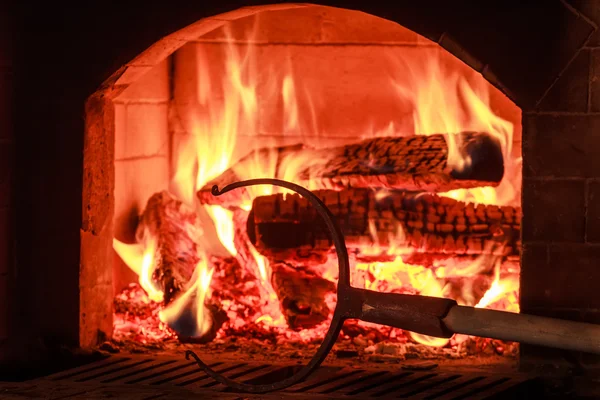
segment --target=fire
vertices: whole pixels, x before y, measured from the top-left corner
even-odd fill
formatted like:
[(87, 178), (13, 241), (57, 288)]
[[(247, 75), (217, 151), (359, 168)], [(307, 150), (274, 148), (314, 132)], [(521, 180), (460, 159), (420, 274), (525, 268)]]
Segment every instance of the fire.
[[(198, 47), (198, 99), (186, 135), (179, 137), (174, 145), (175, 172), (171, 185), (171, 191), (188, 204), (204, 208), (210, 217), (206, 224), (213, 224), (219, 240), (228, 253), (254, 276), (253, 286), (260, 295), (249, 315), (243, 319), (234, 312), (235, 304), (227, 298), (220, 302), (230, 319), (229, 326), (236, 330), (251, 323), (278, 331), (283, 337), (304, 340), (322, 336), (328, 325), (324, 323), (312, 329), (294, 333), (289, 331), (276, 294), (271, 283), (271, 269), (268, 259), (260, 254), (251, 243), (236, 242), (236, 218), (233, 212), (218, 206), (203, 206), (196, 204), (195, 193), (208, 182), (232, 167), (236, 180), (272, 177), (298, 182), (297, 172), (313, 162), (321, 162), (307, 157), (288, 156), (281, 160), (275, 150), (256, 157), (242, 168), (236, 168), (236, 150), (250, 150), (242, 139), (253, 138), (253, 143), (260, 142), (259, 115), (261, 99), (278, 96), (282, 105), (282, 131), (284, 135), (302, 136), (302, 130), (310, 129), (319, 134), (315, 114), (326, 110), (316, 110), (310, 95), (299, 90), (289, 66), (283, 72), (270, 74), (269, 92), (257, 94), (257, 68), (253, 45), (236, 46), (230, 39), (226, 48), (222, 81), (210, 79), (211, 64), (203, 48)], [(436, 51), (432, 50), (423, 63), (398, 58), (394, 60), (394, 73), (390, 83), (399, 97), (411, 105), (413, 131), (402, 134), (426, 135), (444, 133), (447, 140), (449, 167), (459, 171), (469, 167), (472, 161), (469, 155), (462, 153), (457, 133), (468, 131), (487, 132), (501, 144), (505, 163), (505, 175), (499, 186), (456, 190), (437, 194), (466, 202), (501, 205), (518, 205), (520, 194), (520, 160), (512, 156), (513, 126), (492, 112), (489, 101), (489, 84), (480, 77), (468, 77), (444, 64)], [(439, 262), (430, 267), (405, 263), (402, 257), (415, 251), (406, 242), (405, 232), (399, 227), (386, 254), (393, 261), (353, 262), (352, 285), (374, 290), (440, 297), (454, 296), (450, 282), (451, 277), (472, 277), (493, 267), (494, 274), (488, 290), (481, 296), (475, 296), (472, 283), (462, 286), (461, 301), (477, 307), (495, 307), (518, 312), (518, 274), (504, 274), (497, 259), (488, 255), (482, 256), (467, 265), (455, 265), (450, 261)], [(204, 303), (211, 297), (211, 283), (215, 269), (209, 262), (212, 248), (201, 248), (205, 255), (198, 264), (190, 285), (184, 293), (160, 312), (160, 320), (170, 326), (185, 323), (184, 318), (194, 318), (194, 331), (190, 335), (201, 336), (211, 329), (212, 319)], [(126, 245), (115, 239), (114, 248), (127, 265), (138, 274), (140, 284), (150, 299), (159, 303), (164, 296), (152, 280), (156, 239), (148, 236), (142, 244)], [(281, 191), (268, 185), (248, 188), (249, 197), (237, 206), (247, 218), (253, 198)], [(377, 227), (369, 220), (372, 243), (365, 243), (362, 256), (381, 256)], [(413, 341), (441, 348), (452, 340), (410, 334)], [(395, 126), (406, 126), (405, 121), (388, 121), (383, 132), (366, 131), (368, 135), (400, 135)], [(335, 280), (337, 264), (331, 261), (321, 273), (326, 279)], [(306, 95), (306, 103), (310, 105), (307, 113), (301, 113), (298, 105), (300, 93)], [(240, 254), (239, 245), (247, 245), (251, 258), (245, 260)], [(386, 191), (377, 191), (377, 198), (386, 197)]]
[(479, 308), (487, 308), (499, 301), (504, 300), (507, 295), (509, 302), (506, 307), (506, 311), (519, 312), (519, 306), (518, 302), (514, 296), (517, 291), (519, 286), (518, 278), (513, 275), (503, 278), (501, 276), (500, 265), (496, 264), (494, 271), (494, 279), (489, 289), (474, 307)]
[[(447, 141), (448, 149), (448, 166), (458, 171), (468, 168), (472, 161), (468, 155), (461, 153), (458, 133), (466, 131), (487, 132), (500, 143), (505, 164), (505, 177), (497, 188), (485, 187), (469, 189), (458, 189), (442, 194), (455, 199), (483, 204), (510, 205), (518, 205), (520, 200), (520, 160), (512, 156), (512, 149), (514, 126), (509, 122), (494, 114), (490, 106), (489, 84), (471, 71), (470, 77), (451, 67), (445, 64), (438, 49), (431, 49), (423, 64), (418, 64), (405, 59), (394, 59), (395, 70), (390, 81), (400, 98), (412, 104), (414, 128), (414, 134), (425, 135), (444, 133)], [(400, 71), (402, 75), (394, 75)]]
[(145, 232), (142, 244), (127, 245), (113, 238), (113, 246), (115, 250), (128, 267), (138, 275), (140, 285), (146, 292), (148, 296), (152, 301), (159, 302), (163, 300), (164, 293), (152, 280), (152, 276), (155, 266), (156, 239)]
[(191, 314), (187, 318), (193, 319), (193, 323), (188, 324), (190, 327), (179, 328), (178, 331), (187, 333), (190, 337), (201, 337), (210, 330), (212, 323), (211, 317), (205, 306), (205, 301), (208, 295), (211, 280), (214, 269), (209, 269), (205, 257), (198, 264), (195, 270), (195, 275), (192, 279), (193, 283), (188, 290), (165, 308), (159, 312), (159, 319), (170, 326), (175, 326), (188, 323), (183, 316), (187, 313)]
[(214, 222), (217, 234), (220, 241), (229, 253), (233, 256), (237, 256), (237, 250), (234, 241), (234, 232), (233, 213), (219, 206), (205, 206), (205, 209), (208, 211), (211, 218)]

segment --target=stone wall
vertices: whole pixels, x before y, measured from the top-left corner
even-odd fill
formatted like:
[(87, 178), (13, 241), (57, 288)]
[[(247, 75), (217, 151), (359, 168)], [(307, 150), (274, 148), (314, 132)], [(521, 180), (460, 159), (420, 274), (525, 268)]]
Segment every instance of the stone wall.
[[(521, 312), (595, 323), (600, 323), (600, 267), (600, 125), (600, 36), (597, 30), (572, 58), (569, 64), (535, 107), (523, 114), (523, 192), (521, 304)], [(563, 372), (567, 370), (578, 372), (599, 366), (600, 358), (592, 356), (523, 345), (521, 361), (524, 369), (544, 368), (548, 371)], [(600, 22), (600, 2), (572, 0), (573, 13), (580, 13), (579, 18)], [(566, 29), (565, 40), (574, 40), (574, 30)]]
[(8, 11), (0, 4), (0, 359), (2, 359), (5, 349), (3, 345), (8, 336), (10, 323), (9, 318), (12, 303), (11, 290), (16, 271), (14, 260), (14, 245), (15, 241), (14, 232), (15, 215), (13, 198), (14, 192), (14, 158), (15, 147), (12, 120), (12, 91), (13, 83), (12, 33)]

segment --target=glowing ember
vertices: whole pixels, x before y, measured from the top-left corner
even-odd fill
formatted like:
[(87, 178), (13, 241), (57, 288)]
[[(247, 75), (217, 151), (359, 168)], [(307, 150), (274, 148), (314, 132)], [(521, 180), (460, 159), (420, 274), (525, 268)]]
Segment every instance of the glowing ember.
[[(196, 205), (195, 193), (208, 182), (235, 165), (234, 152), (240, 136), (258, 136), (258, 114), (264, 98), (279, 97), (282, 105), (282, 129), (284, 133), (300, 137), (307, 127), (319, 133), (313, 113), (327, 111), (314, 109), (310, 98), (308, 116), (300, 112), (297, 86), (290, 68), (270, 75), (270, 92), (257, 94), (255, 49), (252, 45), (236, 46), (230, 40), (224, 59), (225, 72), (220, 82), (209, 79), (211, 64), (203, 49), (198, 50), (199, 97), (189, 133), (174, 144), (175, 171), (170, 190), (191, 207), (204, 210), (210, 218), (202, 221), (205, 226), (212, 225), (217, 239), (229, 255), (225, 257), (203, 239), (196, 244), (202, 256), (191, 280), (177, 299), (163, 307), (163, 294), (153, 279), (156, 239), (147, 233), (137, 244), (129, 245), (114, 240), (114, 250), (139, 277), (142, 290), (130, 287), (117, 297), (116, 303), (145, 304), (146, 315), (133, 317), (122, 310), (115, 322), (115, 333), (133, 332), (138, 336), (158, 340), (176, 335), (167, 325), (190, 337), (200, 337), (210, 330), (214, 321), (207, 304), (216, 304), (228, 318), (217, 333), (217, 339), (250, 331), (270, 332), (283, 340), (307, 342), (321, 339), (329, 325), (327, 320), (311, 328), (290, 330), (277, 292), (272, 285), (273, 264), (256, 250), (246, 235), (245, 225), (254, 197), (280, 192), (277, 188), (267, 186), (251, 187), (234, 212), (219, 206)], [(390, 82), (400, 98), (411, 105), (413, 131), (400, 133), (394, 126), (407, 126), (406, 121), (386, 121), (387, 129), (377, 132), (365, 128), (366, 136), (385, 136), (445, 134), (448, 147), (448, 166), (458, 171), (468, 169), (473, 163), (471, 156), (462, 152), (457, 133), (468, 131), (486, 132), (500, 144), (504, 159), (505, 176), (498, 186), (453, 190), (439, 195), (474, 203), (518, 206), (520, 195), (520, 161), (512, 156), (513, 126), (491, 111), (488, 91), (490, 86), (482, 77), (465, 76), (447, 66), (433, 49), (423, 63), (410, 59), (395, 59), (395, 73)], [(483, 255), (459, 262), (449, 258), (433, 262), (431, 266), (417, 265), (403, 261), (416, 250), (407, 243), (405, 233), (400, 227), (389, 241), (392, 245), (384, 253), (380, 248), (379, 233), (374, 222), (369, 220), (370, 239), (352, 259), (352, 285), (372, 290), (455, 298), (460, 304), (518, 312), (518, 271), (507, 269), (493, 248)], [(273, 177), (299, 182), (298, 172), (320, 160), (295, 156), (293, 152), (280, 159), (275, 149), (254, 159), (241, 170), (235, 170), (238, 179)], [(360, 322), (344, 327), (343, 335), (350, 337), (371, 333), (402, 343), (409, 339), (431, 347), (457, 346), (466, 340), (463, 336), (445, 339), (405, 333), (400, 330)], [(336, 283), (338, 262), (329, 253), (327, 261), (315, 267), (321, 277)], [(328, 293), (325, 300), (331, 311), (335, 306), (335, 294)], [(377, 199), (384, 199), (389, 193), (382, 189), (375, 194)], [(364, 155), (367, 163), (375, 155)]]
[(165, 324), (161, 322), (158, 315), (162, 307), (160, 303), (152, 301), (141, 287), (136, 284), (131, 284), (115, 297), (115, 304), (114, 327), (113, 338), (116, 340), (133, 339), (143, 344), (148, 342), (165, 340), (166, 339), (176, 337), (175, 332), (168, 328)]

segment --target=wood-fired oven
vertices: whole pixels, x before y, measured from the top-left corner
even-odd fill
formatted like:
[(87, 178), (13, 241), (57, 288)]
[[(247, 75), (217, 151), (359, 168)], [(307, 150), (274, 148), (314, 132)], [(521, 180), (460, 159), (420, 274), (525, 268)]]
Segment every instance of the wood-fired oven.
[[(310, 207), (296, 196), (264, 187), (218, 198), (209, 194), (212, 186), (271, 176), (296, 182), (316, 192), (337, 216), (350, 251), (355, 285), (375, 290), (455, 298), (461, 304), (597, 323), (596, 261), (600, 259), (600, 169), (595, 152), (600, 146), (595, 130), (600, 109), (597, 69), (599, 3), (589, 1), (555, 0), (542, 3), (533, 1), (364, 3), (333, 1), (318, 4), (231, 2), (217, 5), (181, 2), (117, 5), (95, 2), (64, 10), (54, 4), (30, 10), (21, 5), (1, 12), (0, 58), (0, 360), (25, 366), (46, 359), (60, 347), (119, 351), (176, 351), (190, 345), (214, 352), (246, 346), (279, 345), (279, 356), (302, 360), (327, 323), (335, 289), (335, 260), (327, 233)], [(339, 354), (355, 354), (358, 362), (392, 362), (429, 355), (465, 360), (490, 356), (529, 371), (557, 372), (560, 376), (592, 372), (598, 357), (467, 337), (442, 340), (364, 324), (347, 324), (340, 340)]]

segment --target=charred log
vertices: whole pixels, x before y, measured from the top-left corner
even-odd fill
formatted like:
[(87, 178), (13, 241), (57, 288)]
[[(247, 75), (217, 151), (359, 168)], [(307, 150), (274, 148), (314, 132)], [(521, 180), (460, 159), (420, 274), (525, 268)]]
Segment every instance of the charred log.
[[(273, 176), (260, 176), (261, 178), (276, 177), (289, 180), (292, 172), (294, 182), (314, 189), (369, 188), (380, 188), (410, 190), (443, 191), (481, 186), (496, 186), (502, 179), (504, 172), (503, 156), (500, 146), (492, 137), (485, 133), (465, 132), (451, 136), (457, 145), (457, 154), (466, 162), (460, 167), (449, 161), (449, 148), (445, 136), (441, 134), (404, 137), (384, 137), (365, 140), (358, 143), (339, 147), (315, 150), (298, 145), (272, 149), (261, 149), (251, 153), (217, 178), (207, 183), (197, 194), (202, 204), (217, 204), (227, 207), (239, 206), (250, 198), (247, 189), (239, 189), (218, 197), (211, 195), (213, 184), (221, 187), (234, 182), (255, 177), (247, 174), (254, 164), (276, 165)], [(292, 165), (296, 171), (289, 171)], [(298, 163), (304, 167), (298, 168)]]
[[(433, 261), (437, 258), (460, 257), (476, 257), (483, 254), (491, 254), (503, 257), (519, 256), (521, 210), (513, 207), (500, 207), (488, 205), (477, 205), (431, 194), (418, 194), (396, 191), (382, 193), (366, 189), (347, 189), (338, 192), (325, 190), (315, 192), (335, 216), (345, 236), (347, 247), (359, 256), (411, 253), (411, 258), (421, 254)], [(299, 251), (308, 254), (329, 251), (333, 244), (324, 222), (307, 200), (298, 195), (278, 195), (257, 197), (253, 203), (251, 218), (248, 222), (249, 236), (261, 254), (285, 260), (281, 255)]]
[(311, 328), (326, 320), (328, 318), (330, 310), (326, 302), (326, 296), (335, 292), (335, 285), (331, 282), (317, 275), (313, 272), (306, 268), (298, 267), (282, 262), (272, 263), (272, 285), (278, 296), (285, 317), (289, 327), (296, 330)]
[(200, 257), (196, 246), (201, 230), (195, 211), (167, 192), (163, 191), (155, 194), (149, 199), (138, 225), (136, 235), (139, 243), (144, 243), (151, 238), (156, 241), (156, 249), (154, 257), (154, 264), (155, 268), (152, 279), (164, 290), (164, 304), (167, 305), (186, 289), (191, 279)]
[(300, 182), (310, 182), (312, 186), (320, 189), (363, 188), (380, 188), (410, 190), (440, 191), (481, 186), (497, 186), (504, 175), (503, 157), (500, 145), (492, 137), (485, 133), (465, 132), (451, 136), (457, 147), (457, 157), (463, 160), (469, 160), (463, 165), (452, 165), (449, 159), (449, 148), (446, 137), (441, 134), (404, 137), (385, 137), (370, 139), (354, 144), (332, 149), (320, 150), (318, 155), (319, 163), (309, 162), (309, 166), (299, 173)]

